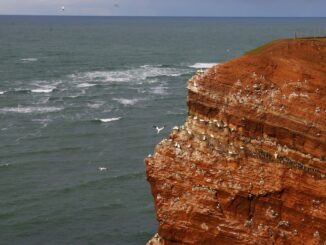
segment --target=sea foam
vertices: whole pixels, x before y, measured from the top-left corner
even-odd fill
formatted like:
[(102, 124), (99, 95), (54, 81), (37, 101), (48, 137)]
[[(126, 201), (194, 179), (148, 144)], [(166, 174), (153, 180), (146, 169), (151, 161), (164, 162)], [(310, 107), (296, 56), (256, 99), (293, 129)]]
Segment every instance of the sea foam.
[(19, 113), (23, 114), (34, 113), (43, 113), (56, 112), (61, 110), (64, 108), (54, 107), (6, 107), (0, 109), (0, 113)]
[(40, 88), (38, 89), (32, 89), (31, 92), (36, 93), (49, 93), (53, 92), (54, 89), (52, 88), (47, 88), (49, 89), (43, 88), (45, 89)]
[(76, 74), (71, 76), (74, 80), (78, 82), (82, 81), (84, 82), (76, 86), (82, 86), (82, 84), (85, 84), (85, 81), (100, 82), (133, 82), (137, 83), (142, 82), (148, 79), (152, 79), (149, 81), (153, 81), (153, 78), (164, 76), (176, 77), (181, 76), (185, 74), (189, 74), (192, 72), (190, 69), (180, 68), (174, 68), (155, 66), (145, 65), (137, 68), (133, 68), (124, 70), (106, 71), (96, 71)]
[(134, 105), (141, 100), (143, 99), (139, 99), (135, 98), (133, 99), (119, 98), (114, 98), (112, 99), (126, 106)]
[(121, 119), (121, 117), (117, 117), (115, 118), (109, 118), (97, 119), (101, 122), (106, 123), (108, 122), (117, 121)]
[(22, 58), (21, 61), (24, 62), (35, 62), (39, 60), (36, 58)]
[(104, 102), (102, 101), (98, 102), (96, 101), (92, 103), (88, 103), (87, 106), (90, 108), (97, 109), (104, 105)]
[(90, 87), (95, 86), (96, 86), (96, 84), (84, 83), (80, 83), (82, 84), (78, 84), (77, 87), (82, 88)]
[(193, 65), (189, 66), (190, 68), (201, 69), (207, 69), (219, 64), (220, 63), (196, 63)]
[(167, 93), (167, 87), (160, 85), (152, 88), (151, 87), (151, 91), (150, 92), (154, 94), (161, 95), (166, 95)]

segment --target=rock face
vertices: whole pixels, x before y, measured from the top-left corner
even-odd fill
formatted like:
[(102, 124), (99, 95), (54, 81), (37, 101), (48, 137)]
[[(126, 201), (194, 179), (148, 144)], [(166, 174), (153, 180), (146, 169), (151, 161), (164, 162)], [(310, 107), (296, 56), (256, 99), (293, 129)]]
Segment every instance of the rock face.
[(296, 39), (273, 41), (241, 57), (196, 74), (188, 83), (188, 103), (189, 115), (184, 125), (179, 128), (175, 127), (169, 137), (157, 145), (153, 156), (145, 159), (148, 180), (153, 194), (159, 226), (158, 234), (147, 244), (321, 244), (326, 244), (326, 39)]

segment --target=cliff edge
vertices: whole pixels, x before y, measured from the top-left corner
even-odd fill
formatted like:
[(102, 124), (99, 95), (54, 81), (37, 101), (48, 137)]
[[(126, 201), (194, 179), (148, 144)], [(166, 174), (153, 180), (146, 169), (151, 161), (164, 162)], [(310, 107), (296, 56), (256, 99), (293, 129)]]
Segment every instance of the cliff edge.
[(274, 41), (249, 52), (245, 55), (197, 74), (188, 81), (188, 118), (183, 126), (174, 128), (169, 137), (158, 144), (152, 157), (145, 158), (147, 176), (153, 194), (159, 227), (158, 232), (148, 244), (290, 244), (326, 244), (326, 39), (294, 39)]

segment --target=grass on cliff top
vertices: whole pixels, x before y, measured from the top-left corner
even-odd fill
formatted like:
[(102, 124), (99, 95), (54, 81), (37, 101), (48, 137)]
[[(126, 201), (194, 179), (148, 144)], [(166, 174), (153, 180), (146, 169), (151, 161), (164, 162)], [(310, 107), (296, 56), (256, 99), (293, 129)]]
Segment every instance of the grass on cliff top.
[(269, 46), (273, 43), (275, 42), (273, 41), (266, 43), (253, 49), (246, 52), (245, 51), (245, 55), (252, 54), (257, 54), (261, 52), (263, 50)]
[(305, 37), (297, 38), (294, 40), (313, 40), (326, 41), (326, 36), (321, 36), (319, 37)]
[[(270, 42), (264, 44), (255, 48), (244, 53), (246, 55), (254, 54), (258, 54), (265, 49), (271, 45), (275, 42), (277, 41), (281, 41), (282, 39), (281, 40), (274, 40)], [(307, 37), (295, 38), (283, 39), (284, 40), (307, 40), (311, 41), (313, 40), (318, 41), (316, 40), (322, 41), (326, 41), (326, 36), (321, 36), (323, 37)]]

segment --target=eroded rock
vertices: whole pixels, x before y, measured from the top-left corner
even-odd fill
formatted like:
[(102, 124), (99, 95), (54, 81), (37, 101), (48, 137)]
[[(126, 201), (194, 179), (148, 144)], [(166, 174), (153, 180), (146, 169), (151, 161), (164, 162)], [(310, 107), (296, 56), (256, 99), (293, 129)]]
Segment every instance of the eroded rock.
[(154, 155), (145, 159), (148, 180), (151, 186), (159, 225), (158, 235), (148, 244), (324, 244), (326, 238), (326, 39), (296, 39), (276, 41), (241, 57), (196, 74), (188, 83), (188, 102), (189, 116), (184, 125), (173, 130), (168, 140), (162, 142), (156, 147)]

